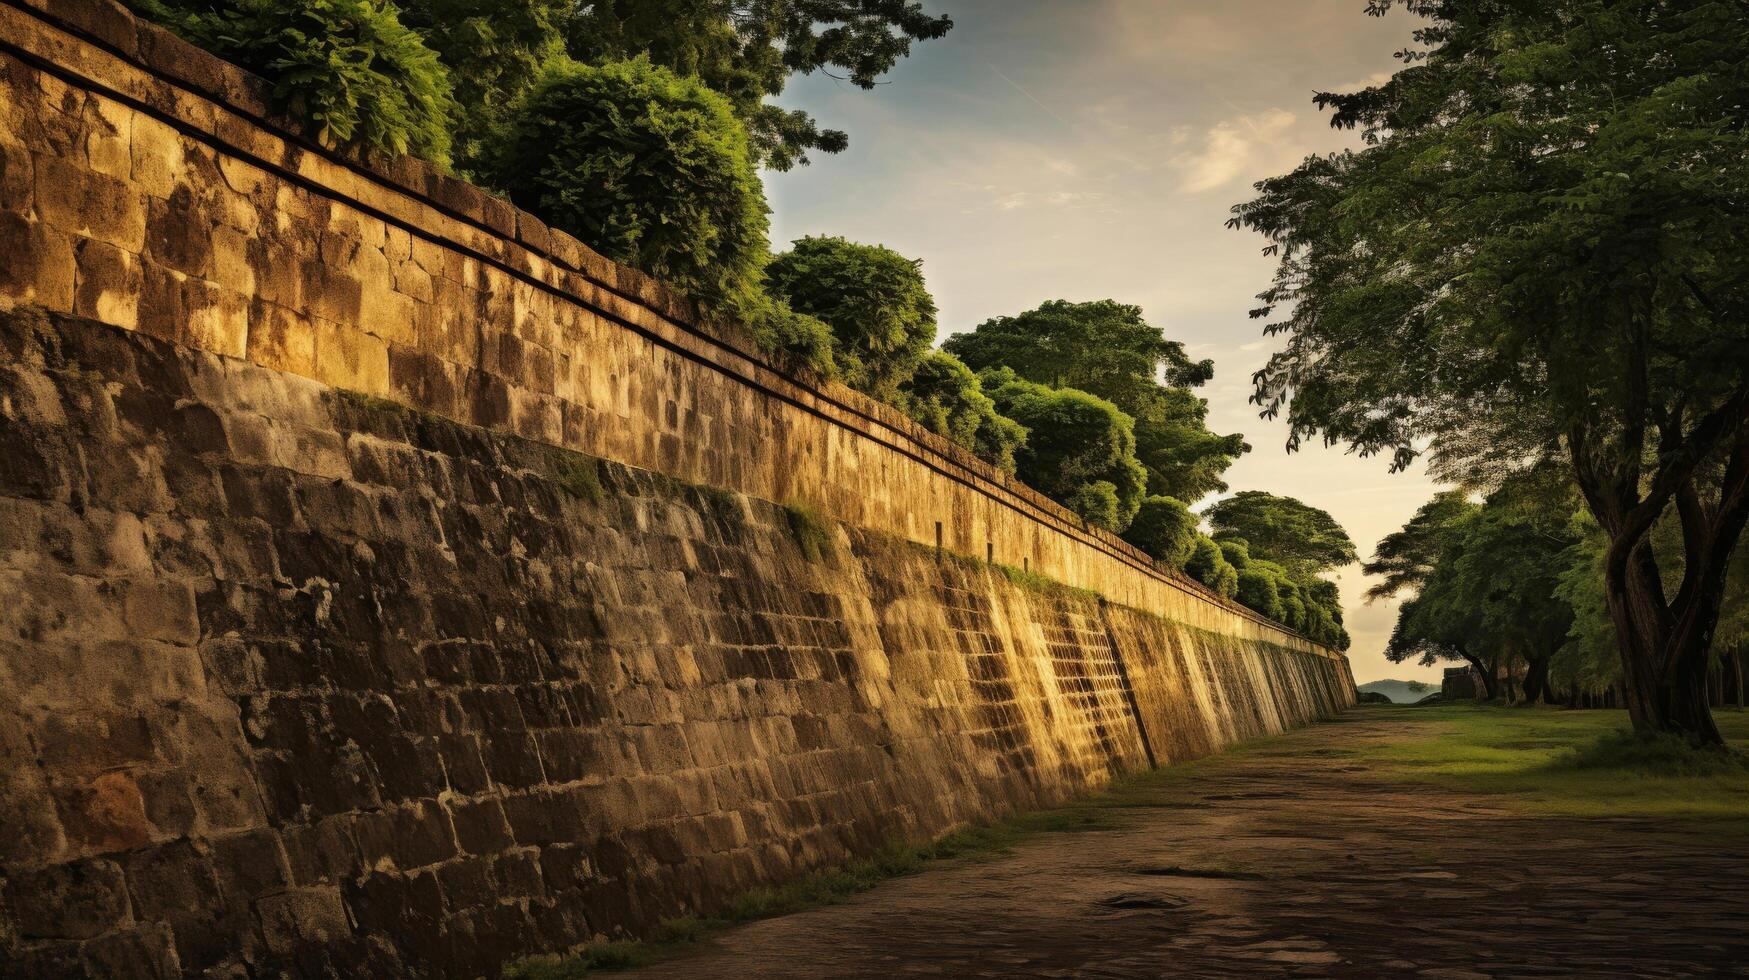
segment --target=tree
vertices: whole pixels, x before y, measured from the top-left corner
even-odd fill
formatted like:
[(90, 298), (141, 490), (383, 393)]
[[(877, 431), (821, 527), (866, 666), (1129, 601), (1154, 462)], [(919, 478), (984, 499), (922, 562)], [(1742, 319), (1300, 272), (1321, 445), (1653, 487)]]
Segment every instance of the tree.
[(923, 278), (920, 260), (908, 259), (887, 248), (854, 243), (838, 237), (807, 237), (795, 242), (792, 250), (772, 260), (766, 271), (770, 290), (797, 312), (817, 318), (833, 329), (834, 355), (843, 378), (849, 385), (883, 400), (894, 401), (900, 385), (908, 381), (931, 350), (936, 328), (936, 306)]
[[(1406, 467), (1429, 442), (1436, 470), (1478, 480), (1549, 458), (1565, 462), (1608, 542), (1603, 568), (1606, 601), (1621, 653), (1628, 705), (1637, 729), (1678, 732), (1711, 745), (1722, 741), (1705, 702), (1706, 669), (1730, 556), (1749, 517), (1749, 248), (1749, 145), (1742, 66), (1749, 62), (1749, 22), (1738, 6), (1709, 0), (1554, 0), (1537, 4), (1372, 0), (1374, 14), (1400, 5), (1428, 19), (1412, 62), (1383, 84), (1348, 94), (1318, 96), (1337, 125), (1365, 130), (1364, 150), (1308, 160), (1288, 175), (1261, 182), (1257, 199), (1235, 208), (1234, 223), (1263, 233), (1281, 257), (1277, 276), (1258, 312), (1287, 342), (1257, 376), (1255, 398), (1269, 416), (1287, 409), (1292, 445), (1314, 434)], [(1683, 529), (1684, 579), (1667, 595), (1646, 535), (1673, 508)]]
[(1219, 436), (1206, 427), (1207, 403), (1190, 390), (1212, 378), (1212, 361), (1190, 361), (1181, 342), (1171, 341), (1144, 320), (1140, 307), (1107, 300), (1085, 303), (1055, 300), (1020, 315), (990, 319), (971, 332), (953, 336), (942, 345), (977, 371), (1005, 366), (1027, 380), (1052, 386), (1084, 390), (1110, 401), (1135, 420), (1138, 457), (1147, 469), (1150, 492), (1190, 501), (1227, 489), (1220, 475), (1248, 448), (1239, 434)]
[(1196, 551), (1199, 536), (1197, 530), (1200, 520), (1185, 504), (1171, 497), (1149, 496), (1141, 501), (1135, 516), (1122, 534), (1124, 540), (1147, 553), (1162, 564), (1174, 569), (1183, 569)]
[(572, 0), (402, 0), (401, 21), (422, 36), (427, 46), (435, 50), (449, 70), (458, 106), (453, 123), (456, 163), (469, 176), (484, 164), (495, 131), (504, 124), (507, 110), (536, 84), (543, 68), (563, 52), (562, 26)]
[(630, 264), (690, 294), (719, 305), (757, 292), (767, 258), (768, 210), (743, 131), (723, 99), (699, 85), (643, 60), (594, 66), (562, 61), (550, 68), (515, 111), (507, 137), (494, 162), (495, 176), (516, 202), (610, 258)]
[(1314, 641), (1345, 651), (1351, 639), (1344, 628), (1339, 591), (1335, 583), (1318, 577), (1308, 568), (1294, 568), (1254, 555), (1248, 541), (1230, 535), (1213, 543), (1224, 560), (1236, 573), (1235, 598), (1243, 605), (1302, 633)]
[(1186, 573), (1219, 595), (1231, 598), (1238, 592), (1238, 572), (1223, 553), (1221, 547), (1211, 538), (1200, 533), (1196, 535), (1192, 554), (1183, 569)]
[(983, 389), (995, 403), (997, 411), (1027, 429), (1026, 443), (1016, 454), (1016, 472), (1025, 483), (1076, 511), (1085, 521), (1120, 533), (1135, 515), (1145, 489), (1146, 473), (1135, 457), (1133, 421), (1109, 402), (1077, 389), (1055, 388), (1023, 380), (1007, 369), (986, 372), (982, 377)]
[(1325, 511), (1292, 498), (1259, 491), (1242, 491), (1209, 507), (1206, 515), (1217, 540), (1234, 538), (1244, 540), (1252, 557), (1268, 559), (1300, 572), (1313, 573), (1355, 561), (1357, 557), (1353, 543), (1344, 529)]
[(451, 145), (450, 118), (454, 109), (451, 76), (435, 53), (399, 19), (396, 7), (381, 0), (129, 0), (130, 7), (190, 41), (266, 78), (278, 109), (312, 124), (323, 145), (350, 145), (390, 158), (412, 153), (441, 166), (448, 164)]
[(766, 104), (765, 97), (780, 95), (791, 75), (824, 71), (868, 90), (909, 51), (913, 42), (941, 38), (953, 27), (950, 17), (926, 15), (917, 0), (595, 0), (575, 10), (567, 28), (567, 49), (579, 60), (598, 62), (646, 56), (654, 63), (694, 78), (727, 98), (750, 132), (754, 154), (759, 163), (780, 171), (808, 162), (808, 151), (841, 152), (849, 143), (844, 132), (820, 129), (807, 114)]
[(1368, 592), (1374, 599), (1412, 590), (1416, 594), (1402, 605), (1386, 656), (1399, 661), (1418, 654), (1426, 664), (1441, 659), (1464, 659), (1481, 674), (1490, 699), (1497, 696), (1500, 669), (1521, 660), (1525, 666), (1523, 697), (1533, 702), (1547, 696), (1550, 667), (1565, 642), (1574, 614), (1559, 590), (1575, 539), (1568, 520), (1577, 504), (1567, 487), (1550, 494), (1532, 473), (1509, 481), (1483, 504), (1470, 503), (1461, 493), (1444, 492), (1422, 507), (1406, 526), (1380, 543), (1379, 552), (1389, 557), (1367, 564), (1368, 573), (1386, 572), (1388, 579)]
[(1362, 566), (1363, 574), (1383, 578), (1366, 593), (1369, 602), (1419, 588), (1434, 571), (1444, 548), (1450, 542), (1453, 524), (1478, 509), (1461, 489), (1439, 492), (1427, 503), (1422, 505), (1403, 528), (1388, 535), (1377, 544), (1373, 558)]
[(979, 378), (954, 356), (933, 350), (924, 357), (910, 377), (899, 386), (895, 404), (929, 430), (969, 448), (978, 456), (1008, 473), (1015, 472), (1015, 453), (1026, 441), (1027, 433), (1024, 427), (997, 412), (995, 404), (983, 391)]

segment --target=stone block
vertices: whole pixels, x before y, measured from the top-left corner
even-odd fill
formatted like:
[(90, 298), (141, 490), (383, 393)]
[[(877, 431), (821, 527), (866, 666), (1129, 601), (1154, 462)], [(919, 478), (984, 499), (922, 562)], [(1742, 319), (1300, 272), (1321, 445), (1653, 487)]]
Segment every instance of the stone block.
[(264, 944), (270, 952), (281, 955), (292, 953), (304, 944), (326, 944), (349, 937), (351, 929), (340, 890), (333, 886), (292, 890), (261, 898), (256, 903)]
[(282, 306), (257, 298), (250, 305), (246, 356), (250, 361), (272, 369), (306, 377), (316, 377), (316, 351), (317, 329), (315, 322)]
[(133, 184), (85, 169), (58, 158), (39, 154), (35, 161), (35, 197), (37, 213), (45, 224), (67, 233), (100, 240), (137, 254), (144, 249), (147, 219), (146, 196)]
[(55, 312), (70, 312), (73, 308), (76, 262), (72, 241), (65, 232), (11, 212), (0, 212), (0, 255), (7, 257), (0, 264), (0, 300), (39, 306)]
[(26, 939), (87, 939), (124, 926), (130, 921), (130, 904), (125, 877), (121, 867), (111, 860), (95, 859), (56, 865), (40, 870), (9, 874), (1, 888), (21, 936)]
[(84, 100), (82, 121), (84, 157), (89, 167), (95, 172), (122, 180), (128, 179), (131, 172), (132, 111), (105, 98), (95, 97)]
[(138, 327), (138, 312), (143, 290), (143, 276), (138, 256), (96, 239), (80, 239), (77, 248), (78, 279), (74, 307), (75, 314), (130, 330)]
[(167, 919), (177, 914), (222, 908), (222, 895), (208, 855), (204, 849), (189, 841), (178, 841), (130, 853), (122, 859), (136, 917), (146, 921)]
[(34, 162), (28, 149), (17, 143), (8, 142), (0, 137), (0, 211), (9, 212), (22, 217), (29, 214), (34, 205)]
[(315, 371), (313, 377), (335, 387), (377, 396), (390, 395), (387, 344), (380, 338), (328, 320), (316, 320)]

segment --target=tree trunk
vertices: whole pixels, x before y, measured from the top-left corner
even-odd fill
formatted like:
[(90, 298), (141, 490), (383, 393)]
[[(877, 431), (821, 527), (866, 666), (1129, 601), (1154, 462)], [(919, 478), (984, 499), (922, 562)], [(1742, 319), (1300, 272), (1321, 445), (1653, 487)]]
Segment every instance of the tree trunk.
[(1745, 702), (1745, 684), (1744, 667), (1740, 649), (1732, 651), (1732, 660), (1734, 667), (1736, 690), (1735, 704), (1739, 710), (1743, 709), (1747, 706)]
[(1459, 653), (1480, 678), (1483, 686), (1483, 700), (1493, 700), (1496, 696), (1497, 678), (1484, 669), (1482, 660), (1467, 653)]
[[(1649, 542), (1642, 541), (1619, 573), (1613, 563), (1606, 563), (1605, 586), (1607, 607), (1621, 645), (1624, 699), (1636, 731), (1674, 733), (1699, 744), (1724, 745), (1707, 703), (1706, 667), (1712, 630), (1718, 618), (1719, 598), (1692, 597), (1681, 621), (1672, 623)], [(1689, 555), (1691, 562), (1709, 557)]]
[(1526, 656), (1527, 669), (1522, 688), (1526, 704), (1534, 704), (1545, 700), (1552, 704), (1554, 700), (1548, 689), (1547, 678), (1551, 656), (1531, 657)]

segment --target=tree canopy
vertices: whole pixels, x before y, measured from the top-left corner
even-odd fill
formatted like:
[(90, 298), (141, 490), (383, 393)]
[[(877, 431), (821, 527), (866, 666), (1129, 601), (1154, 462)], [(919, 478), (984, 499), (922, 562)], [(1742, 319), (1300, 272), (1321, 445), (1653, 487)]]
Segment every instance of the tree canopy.
[(1206, 515), (1217, 539), (1240, 539), (1247, 543), (1250, 556), (1271, 561), (1310, 574), (1357, 560), (1355, 548), (1346, 531), (1325, 511), (1292, 498), (1259, 491), (1242, 491), (1229, 498), (1219, 501), (1207, 510)]
[(790, 75), (824, 71), (864, 89), (872, 88), (916, 42), (941, 38), (953, 27), (950, 17), (927, 14), (917, 0), (596, 0), (576, 8), (566, 28), (566, 45), (575, 58), (595, 62), (643, 56), (678, 73), (691, 76), (728, 98), (750, 132), (754, 155), (761, 164), (781, 171), (808, 162), (809, 151), (840, 152), (849, 144), (846, 133), (820, 128), (808, 114), (767, 104), (765, 98), (781, 94)]
[(1004, 367), (982, 374), (983, 387), (1000, 413), (1027, 429), (1026, 441), (1016, 454), (1016, 472), (1027, 484), (1071, 508), (1090, 523), (1121, 533), (1137, 512), (1145, 489), (1146, 472), (1136, 458), (1132, 420), (1109, 402), (1077, 389), (1055, 388), (1025, 380)]
[(885, 247), (855, 243), (840, 237), (807, 237), (794, 242), (792, 250), (773, 259), (766, 270), (769, 289), (798, 313), (815, 317), (830, 326), (834, 335), (834, 354), (841, 375), (848, 384), (878, 398), (894, 401), (900, 385), (910, 379), (931, 350), (936, 330), (936, 306), (923, 278), (920, 260), (909, 259)]
[[(1545, 458), (1564, 459), (1609, 543), (1603, 570), (1635, 724), (1720, 741), (1704, 702), (1704, 668), (1731, 552), (1749, 515), (1749, 206), (1749, 139), (1742, 94), (1749, 85), (1749, 21), (1737, 5), (1707, 0), (1578, 0), (1501, 4), (1373, 0), (1373, 13), (1401, 6), (1426, 19), (1420, 48), (1390, 80), (1358, 92), (1319, 95), (1336, 125), (1363, 129), (1364, 150), (1309, 159), (1290, 174), (1259, 183), (1257, 199), (1236, 208), (1234, 222), (1266, 235), (1281, 266), (1257, 313), (1286, 344), (1257, 376), (1255, 399), (1269, 415), (1286, 410), (1292, 445), (1315, 435), (1406, 466), (1430, 443), (1436, 472), (1481, 482)], [(1674, 505), (1685, 529), (1686, 580), (1667, 597), (1645, 537), (1659, 516)]]
[(634, 266), (719, 306), (757, 291), (767, 259), (768, 209), (743, 130), (720, 95), (644, 60), (595, 66), (563, 61), (551, 66), (515, 112), (507, 139), (492, 164), (495, 178), (517, 204), (539, 213), (552, 225), (572, 233), (605, 256)]
[(1207, 404), (1190, 390), (1212, 377), (1212, 361), (1190, 361), (1181, 342), (1172, 341), (1144, 320), (1140, 307), (1107, 300), (1084, 303), (1055, 300), (1025, 313), (988, 320), (971, 332), (954, 335), (942, 345), (976, 370), (1005, 366), (1027, 381), (1085, 391), (1110, 401), (1135, 420), (1137, 455), (1147, 469), (1150, 492), (1190, 501), (1227, 489), (1220, 476), (1247, 448), (1241, 435), (1217, 435), (1206, 428)]
[(1136, 514), (1121, 536), (1127, 541), (1147, 553), (1162, 564), (1174, 569), (1183, 569), (1196, 551), (1199, 536), (1197, 530), (1200, 520), (1184, 503), (1174, 498), (1156, 495), (1143, 498)]
[(899, 386), (896, 404), (927, 429), (969, 448), (980, 457), (1008, 473), (1016, 472), (1015, 453), (1027, 440), (1027, 432), (1020, 424), (998, 413), (994, 401), (983, 391), (980, 378), (954, 356), (933, 350), (923, 358), (909, 378)]
[(400, 20), (419, 35), (440, 56), (453, 83), (457, 105), (452, 124), (458, 168), (471, 177), (476, 176), (508, 109), (535, 85), (544, 67), (564, 52), (560, 30), (573, 0), (401, 0)]

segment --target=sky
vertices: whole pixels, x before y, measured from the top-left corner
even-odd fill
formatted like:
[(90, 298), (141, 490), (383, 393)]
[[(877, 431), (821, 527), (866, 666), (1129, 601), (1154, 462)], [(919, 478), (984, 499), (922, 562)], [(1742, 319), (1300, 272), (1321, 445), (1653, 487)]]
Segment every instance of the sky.
[[(1355, 145), (1354, 134), (1333, 130), (1311, 101), (1314, 92), (1353, 88), (1388, 77), (1415, 24), (1407, 15), (1367, 18), (1363, 0), (925, 0), (926, 10), (950, 14), (957, 24), (946, 38), (921, 44), (872, 92), (818, 74), (794, 80), (778, 103), (811, 112), (822, 125), (849, 132), (850, 148), (789, 172), (766, 174), (775, 244), (822, 233), (883, 245), (920, 260), (940, 310), (941, 338), (1057, 298), (1079, 301), (1109, 298), (1140, 305), (1150, 322), (1216, 365), (1216, 378), (1202, 389), (1216, 432), (1243, 432), (1254, 449), (1226, 473), (1233, 490), (1256, 489), (1289, 495), (1326, 509), (1349, 531), (1364, 558), (1381, 537), (1401, 526), (1436, 488), (1421, 471), (1389, 474), (1385, 461), (1348, 455), (1342, 447), (1285, 451), (1286, 426), (1258, 419), (1248, 380), (1275, 346), (1246, 314), (1274, 271), (1257, 235), (1224, 228), (1230, 206), (1249, 197), (1253, 181), (1288, 171), (1305, 156)], [(1395, 602), (1364, 603), (1366, 582), (1357, 565), (1339, 570), (1356, 682), (1387, 678), (1437, 680), (1442, 668), (1390, 663), (1381, 655), (1397, 613)]]

